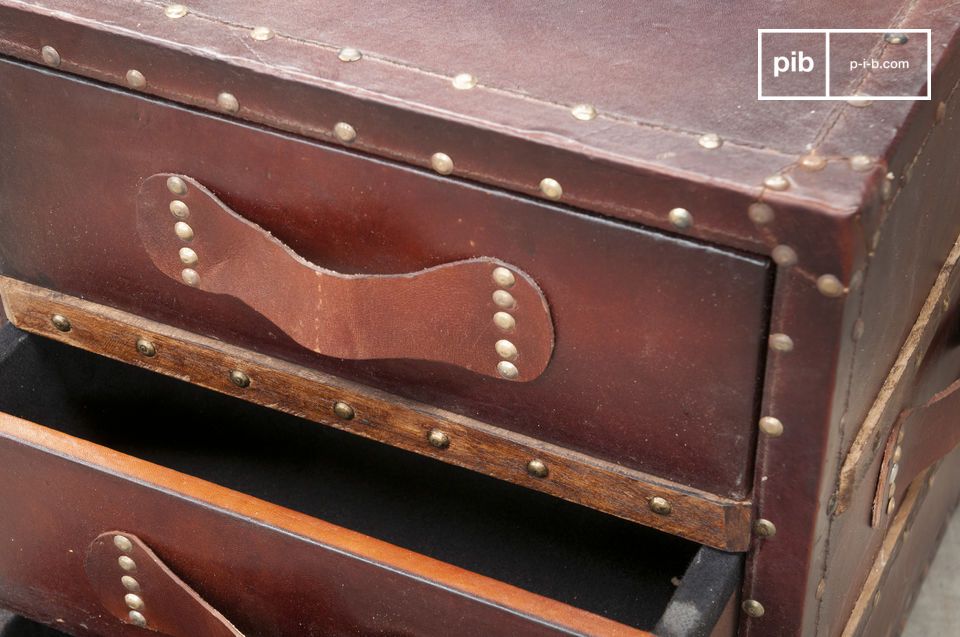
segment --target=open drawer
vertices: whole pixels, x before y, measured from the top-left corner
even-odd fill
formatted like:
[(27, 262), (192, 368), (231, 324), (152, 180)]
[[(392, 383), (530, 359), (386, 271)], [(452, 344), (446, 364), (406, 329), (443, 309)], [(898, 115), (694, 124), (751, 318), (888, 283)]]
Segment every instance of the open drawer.
[[(117, 531), (139, 538), (187, 586), (245, 635), (626, 635), (654, 631), (666, 635), (731, 634), (742, 557), (715, 550), (517, 486), (373, 442), (26, 333), (6, 324), (0, 330), (0, 579), (0, 604), (77, 634), (128, 635), (146, 634), (112, 609), (125, 593), (116, 563), (115, 601), (88, 579), (91, 544), (101, 533)], [(142, 610), (148, 627), (170, 619), (156, 615), (172, 606), (151, 598), (150, 581), (142, 584)]]

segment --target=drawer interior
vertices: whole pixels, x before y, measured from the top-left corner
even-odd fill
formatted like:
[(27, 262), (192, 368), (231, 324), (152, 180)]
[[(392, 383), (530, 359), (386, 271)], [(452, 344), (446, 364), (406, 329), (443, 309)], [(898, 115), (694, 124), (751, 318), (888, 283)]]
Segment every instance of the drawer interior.
[[(303, 513), (638, 628), (653, 630), (676, 595), (717, 588), (713, 582), (686, 582), (689, 565), (703, 561), (705, 550), (718, 557), (721, 568), (709, 576), (722, 580), (739, 577), (739, 557), (705, 549), (696, 544), (510, 484), (348, 434), (19, 331), (7, 324), (0, 331), (0, 411), (50, 427), (68, 434)], [(727, 593), (719, 602), (725, 602), (733, 586), (722, 584)]]

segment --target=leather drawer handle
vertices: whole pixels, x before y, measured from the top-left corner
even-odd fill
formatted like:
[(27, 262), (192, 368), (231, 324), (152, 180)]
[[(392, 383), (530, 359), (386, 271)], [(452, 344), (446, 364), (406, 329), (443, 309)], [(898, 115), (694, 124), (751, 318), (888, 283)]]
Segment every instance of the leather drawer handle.
[(299, 344), (322, 355), (346, 359), (417, 359), (453, 364), (487, 376), (516, 381), (531, 381), (546, 369), (554, 347), (554, 331), (547, 300), (531, 277), (516, 267), (493, 258), (481, 257), (453, 262), (407, 274), (359, 275), (337, 273), (308, 262), (259, 226), (239, 216), (193, 178), (165, 173), (151, 176), (141, 186), (138, 199), (138, 233), (156, 268), (172, 279), (208, 293), (233, 296), (266, 317)]

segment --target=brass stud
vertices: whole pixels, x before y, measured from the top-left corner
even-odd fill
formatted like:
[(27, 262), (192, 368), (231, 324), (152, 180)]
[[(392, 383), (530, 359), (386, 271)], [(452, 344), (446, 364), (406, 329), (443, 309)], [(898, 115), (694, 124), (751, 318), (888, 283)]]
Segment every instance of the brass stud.
[(508, 361), (500, 361), (497, 366), (497, 370), (501, 377), (508, 380), (512, 380), (517, 378), (519, 374), (518, 368), (512, 363)]
[(780, 352), (791, 352), (794, 348), (794, 344), (792, 338), (785, 334), (780, 333), (770, 334), (768, 341), (769, 348)]
[(136, 579), (128, 575), (121, 576), (121, 582), (125, 589), (131, 592), (138, 593), (140, 592), (140, 585)]
[(584, 103), (573, 106), (571, 110), (571, 115), (576, 119), (582, 121), (589, 121), (594, 119), (597, 117), (598, 113), (596, 109), (593, 105)]
[(232, 370), (229, 375), (230, 380), (237, 388), (246, 388), (250, 386), (251, 380), (247, 374), (239, 370)]
[(175, 19), (181, 18), (187, 15), (188, 11), (187, 7), (182, 4), (175, 4), (167, 6), (164, 10), (164, 13), (168, 18)]
[(890, 470), (890, 473), (888, 481), (892, 488), (895, 483), (897, 477), (899, 472), (899, 463), (894, 463)]
[(222, 92), (218, 94), (216, 101), (219, 107), (225, 112), (234, 113), (238, 112), (239, 108), (239, 103), (237, 98), (232, 94), (228, 92)]
[(899, 462), (902, 456), (902, 446), (897, 445), (894, 450), (892, 458), (892, 462), (897, 463)]
[(754, 530), (757, 536), (764, 538), (768, 538), (773, 537), (776, 533), (776, 526), (770, 520), (764, 519), (758, 519), (754, 525)]
[(690, 227), (693, 223), (693, 218), (690, 212), (683, 208), (678, 207), (669, 211), (668, 218), (672, 225), (678, 228), (683, 229)]
[(113, 539), (114, 544), (120, 551), (124, 552), (128, 552), (132, 550), (133, 546), (131, 541), (126, 537), (122, 535), (115, 535)]
[(139, 595), (132, 593), (128, 593), (124, 595), (124, 600), (129, 609), (135, 610), (142, 610), (144, 607), (144, 603), (142, 599)]
[(493, 319), (494, 324), (503, 332), (512, 332), (516, 326), (516, 321), (513, 316), (506, 312), (499, 311), (494, 314)]
[(516, 346), (511, 342), (507, 340), (498, 340), (495, 344), (495, 350), (500, 357), (506, 360), (512, 361), (516, 360), (518, 353)]
[(764, 225), (773, 221), (774, 217), (774, 210), (769, 204), (762, 202), (754, 202), (748, 208), (748, 216), (755, 224)]
[(454, 169), (454, 164), (452, 158), (448, 155), (438, 151), (431, 156), (431, 167), (438, 173), (444, 175), (448, 175), (452, 173)]
[(258, 41), (266, 41), (272, 39), (275, 34), (269, 27), (263, 26), (257, 26), (252, 29), (250, 33), (251, 38)]
[(528, 462), (526, 467), (529, 475), (539, 478), (543, 478), (547, 476), (549, 472), (548, 468), (542, 460), (538, 459), (533, 459)]
[(198, 256), (196, 252), (192, 249), (188, 247), (184, 247), (179, 250), (179, 256), (182, 263), (186, 265), (191, 266), (198, 264)]
[(859, 108), (863, 108), (871, 105), (873, 101), (865, 97), (854, 97), (846, 100), (847, 104)]
[(843, 295), (846, 289), (837, 277), (831, 274), (826, 274), (818, 277), (816, 285), (820, 293), (828, 297), (838, 297)]
[(194, 232), (191, 226), (184, 222), (177, 222), (174, 226), (175, 234), (184, 241), (191, 241), (194, 237)]
[(428, 442), (434, 447), (440, 449), (444, 449), (448, 447), (450, 443), (450, 439), (449, 435), (437, 429), (432, 429), (428, 434)]
[(870, 170), (874, 165), (873, 159), (866, 155), (860, 154), (850, 156), (849, 161), (850, 167), (855, 171), (862, 172)]
[(825, 168), (827, 164), (827, 160), (823, 157), (812, 152), (801, 158), (799, 163), (801, 167), (809, 171), (819, 171)]
[(341, 141), (347, 143), (353, 142), (357, 136), (357, 131), (353, 126), (345, 122), (337, 122), (333, 129), (334, 135)]
[(563, 190), (560, 184), (557, 180), (548, 177), (541, 180), (539, 187), (542, 194), (548, 198), (554, 200), (559, 200), (562, 196)]
[(771, 254), (774, 261), (778, 265), (782, 267), (788, 267), (796, 264), (798, 258), (796, 252), (792, 247), (785, 245), (778, 245), (773, 249)]
[(492, 295), (492, 299), (495, 305), (504, 309), (513, 309), (516, 305), (516, 301), (512, 294), (505, 290), (495, 290)]
[(142, 72), (135, 69), (131, 69), (126, 72), (126, 81), (129, 87), (136, 89), (140, 89), (146, 86), (146, 79)]
[(782, 421), (775, 417), (770, 416), (766, 416), (759, 419), (759, 429), (765, 434), (771, 437), (778, 437), (782, 435), (784, 428)]
[(698, 140), (698, 144), (705, 149), (711, 150), (719, 148), (723, 144), (721, 137), (714, 133), (706, 133), (708, 134), (701, 135)]
[(56, 314), (51, 317), (51, 321), (54, 327), (58, 330), (62, 332), (69, 332), (72, 327), (71, 322), (64, 315)]
[(777, 191), (784, 191), (790, 188), (790, 181), (783, 175), (777, 174), (765, 178), (763, 183), (766, 188)]
[(891, 515), (894, 511), (896, 507), (896, 502), (895, 497), (891, 496), (888, 500), (886, 510), (887, 515)]
[(904, 33), (895, 33), (891, 32), (884, 35), (884, 41), (889, 44), (896, 45), (901, 45), (907, 43), (908, 39), (908, 35)]
[(503, 288), (512, 288), (515, 284), (516, 281), (515, 276), (509, 269), (498, 265), (492, 272), (492, 277), (495, 284)]
[[(155, 357), (157, 352), (154, 344), (148, 340), (141, 338), (136, 341), (136, 349), (142, 356), (149, 357)], [(120, 549), (123, 550), (130, 550), (128, 549)]]
[(343, 420), (352, 420), (355, 416), (355, 410), (348, 404), (341, 401), (336, 401), (333, 407), (333, 410), (336, 416)]
[(477, 83), (476, 77), (468, 73), (460, 73), (452, 78), (452, 84), (455, 89), (462, 90), (468, 90), (474, 88)]
[(53, 46), (46, 45), (41, 48), (41, 56), (44, 62), (49, 65), (55, 67), (59, 67), (61, 63), (61, 58), (59, 53)]
[(765, 612), (763, 605), (758, 601), (751, 599), (747, 599), (742, 602), (741, 607), (745, 614), (753, 618), (758, 618), (763, 616)]
[(131, 610), (128, 615), (130, 622), (134, 625), (140, 627), (144, 627), (147, 625), (147, 621), (144, 615), (138, 611), (134, 610)]
[(183, 179), (177, 176), (169, 176), (166, 181), (166, 185), (169, 191), (175, 195), (182, 196), (187, 193), (187, 186)]
[(669, 515), (672, 511), (672, 506), (664, 497), (656, 496), (649, 499), (649, 507), (652, 512), (658, 515)]
[(172, 200), (169, 205), (169, 209), (172, 215), (177, 218), (182, 220), (189, 218), (189, 207), (183, 201), (177, 200)]
[(198, 286), (200, 282), (200, 278), (198, 273), (194, 269), (190, 268), (184, 268), (181, 273), (181, 277), (184, 283), (192, 287)]
[(128, 556), (123, 555), (118, 558), (118, 563), (121, 569), (125, 571), (130, 572), (135, 571), (137, 567), (134, 560)]
[(345, 47), (338, 50), (337, 58), (344, 62), (352, 62), (359, 61), (362, 57), (362, 52), (356, 48), (350, 47)]

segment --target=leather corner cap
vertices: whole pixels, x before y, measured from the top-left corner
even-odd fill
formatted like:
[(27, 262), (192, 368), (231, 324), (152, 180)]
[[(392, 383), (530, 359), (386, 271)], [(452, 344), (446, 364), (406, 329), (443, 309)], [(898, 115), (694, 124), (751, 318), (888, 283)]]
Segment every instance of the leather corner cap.
[(115, 617), (124, 623), (173, 637), (244, 637), (233, 625), (169, 569), (150, 548), (134, 535), (120, 531), (110, 531), (100, 535), (90, 544), (85, 563), (86, 573), (103, 606)]

